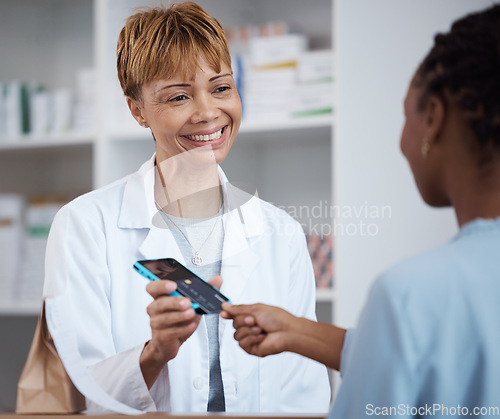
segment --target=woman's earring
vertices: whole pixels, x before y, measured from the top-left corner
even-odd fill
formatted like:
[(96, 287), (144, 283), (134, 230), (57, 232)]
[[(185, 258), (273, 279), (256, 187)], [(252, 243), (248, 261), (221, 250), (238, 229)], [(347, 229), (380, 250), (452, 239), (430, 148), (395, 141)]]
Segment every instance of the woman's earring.
[(423, 142), (422, 140), (421, 153), (423, 158), (426, 159), (429, 153), (431, 147), (430, 142), (427, 138), (428, 137), (424, 137)]

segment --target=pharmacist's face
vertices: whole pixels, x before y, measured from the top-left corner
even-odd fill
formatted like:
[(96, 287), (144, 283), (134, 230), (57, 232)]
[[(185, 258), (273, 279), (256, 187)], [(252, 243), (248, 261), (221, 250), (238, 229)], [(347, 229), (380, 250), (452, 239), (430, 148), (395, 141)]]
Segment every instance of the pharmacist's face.
[(195, 155), (201, 156), (206, 151), (219, 163), (225, 159), (234, 141), (241, 122), (241, 103), (230, 68), (226, 65), (222, 64), (220, 73), (215, 72), (204, 60), (200, 60), (200, 68), (196, 73), (194, 80), (189, 80), (183, 75), (178, 73), (173, 78), (153, 81), (144, 85), (142, 89), (142, 103), (132, 102), (129, 98), (129, 105), (134, 116), (139, 123), (144, 122), (150, 127), (156, 141), (156, 156), (158, 163), (186, 151), (193, 151)]

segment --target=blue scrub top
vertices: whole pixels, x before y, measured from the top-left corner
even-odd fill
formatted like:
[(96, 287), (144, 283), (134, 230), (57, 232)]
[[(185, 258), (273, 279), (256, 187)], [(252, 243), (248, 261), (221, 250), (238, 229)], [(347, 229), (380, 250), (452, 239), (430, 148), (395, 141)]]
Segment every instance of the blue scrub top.
[(463, 226), (457, 236), (445, 246), (400, 262), (382, 275), (374, 284), (356, 330), (348, 331), (342, 354), (341, 369), (342, 383), (329, 418), (358, 419), (364, 417), (449, 417), (462, 416), (483, 417), (500, 417), (500, 218), (493, 220), (477, 219)]

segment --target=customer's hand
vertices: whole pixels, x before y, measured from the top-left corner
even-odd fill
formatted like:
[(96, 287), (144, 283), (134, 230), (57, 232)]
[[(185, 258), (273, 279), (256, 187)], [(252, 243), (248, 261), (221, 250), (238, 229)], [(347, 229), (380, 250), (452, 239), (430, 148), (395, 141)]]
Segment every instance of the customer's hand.
[(292, 335), (293, 323), (298, 319), (283, 309), (262, 304), (244, 305), (232, 305), (224, 302), (221, 317), (228, 319), (233, 319), (233, 325), (236, 330), (234, 336), (244, 350), (250, 354), (262, 357), (273, 354), (276, 354), (288, 350), (288, 342)]
[(306, 318), (297, 317), (282, 309), (262, 304), (244, 305), (232, 305), (225, 302), (222, 306), (221, 318), (233, 319), (233, 325), (236, 330), (234, 336), (244, 350), (250, 354), (262, 357), (287, 351), (302, 355), (322, 363), (328, 367), (339, 370), (341, 354), (345, 336), (346, 330), (329, 324), (313, 321)]

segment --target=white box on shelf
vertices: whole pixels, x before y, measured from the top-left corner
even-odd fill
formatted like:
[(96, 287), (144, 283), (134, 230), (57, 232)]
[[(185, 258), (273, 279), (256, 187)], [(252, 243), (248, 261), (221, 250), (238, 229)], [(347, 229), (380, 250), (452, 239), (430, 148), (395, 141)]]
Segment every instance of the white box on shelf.
[(49, 133), (52, 116), (52, 100), (50, 92), (43, 90), (38, 90), (31, 95), (30, 102), (30, 135), (45, 135)]
[(274, 89), (284, 86), (294, 86), (297, 82), (297, 74), (294, 66), (284, 67), (270, 68), (263, 70), (249, 68), (245, 73), (245, 86), (246, 90), (252, 92), (269, 88)]
[(255, 67), (259, 67), (296, 62), (300, 54), (307, 49), (308, 42), (306, 36), (299, 34), (287, 34), (281, 36), (255, 37), (249, 38), (249, 50), (250, 64)]
[(330, 82), (334, 80), (334, 55), (332, 50), (316, 50), (314, 51), (306, 51), (299, 56), (297, 64), (297, 78), (299, 83), (307, 83)]
[(333, 113), (334, 107), (334, 83), (315, 83), (313, 84), (303, 84), (297, 86), (293, 93), (291, 103), (291, 117), (300, 117), (313, 116), (318, 114)]
[(51, 224), (57, 212), (63, 206), (62, 202), (50, 202), (31, 203), (26, 207), (25, 216), (25, 224), (23, 246), (23, 262), (19, 271), (19, 278), (18, 285), (14, 291), (14, 297), (16, 301), (24, 303), (36, 303), (41, 301), (44, 277), (45, 257), (45, 253), (48, 236)]
[(291, 105), (292, 93), (297, 84), (296, 75), (296, 70), (294, 66), (286, 66), (288, 67), (269, 68), (264, 70), (250, 69), (246, 72), (244, 87), (244, 92), (242, 96), (243, 110), (243, 115), (245, 119), (254, 120), (285, 119), (289, 118), (292, 110)]
[(54, 90), (52, 93), (52, 104), (53, 108), (52, 117), (52, 122), (50, 128), (53, 133), (61, 133), (68, 132), (72, 127), (72, 121), (73, 101), (72, 92), (68, 89), (60, 88)]

